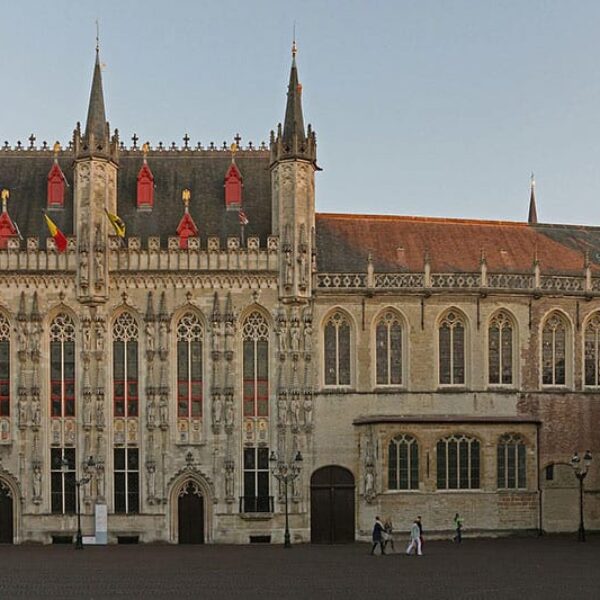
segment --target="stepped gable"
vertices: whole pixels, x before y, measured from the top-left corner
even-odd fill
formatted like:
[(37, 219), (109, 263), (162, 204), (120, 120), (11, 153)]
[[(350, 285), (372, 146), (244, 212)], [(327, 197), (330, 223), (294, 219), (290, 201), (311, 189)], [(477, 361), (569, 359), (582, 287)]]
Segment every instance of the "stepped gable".
[[(223, 248), (228, 236), (241, 236), (237, 211), (226, 211), (224, 187), (224, 177), (231, 163), (230, 152), (225, 150), (172, 149), (166, 146), (163, 150), (156, 149), (148, 151), (147, 160), (154, 176), (154, 207), (152, 211), (139, 211), (136, 204), (138, 171), (143, 163), (142, 149), (120, 149), (117, 194), (119, 215), (127, 225), (127, 237), (140, 236), (144, 241), (150, 236), (161, 236), (161, 246), (166, 247), (170, 236), (175, 236), (183, 208), (181, 197), (182, 189), (191, 189), (190, 213), (198, 227), (202, 248), (206, 248), (206, 236), (219, 236)], [(54, 159), (52, 151), (48, 150), (0, 150), (0, 187), (9, 189), (11, 193), (10, 211), (24, 238), (37, 235), (43, 241), (49, 235), (41, 213), (47, 206), (47, 175)], [(271, 219), (271, 188), (268, 150), (256, 148), (237, 151), (236, 162), (244, 176), (243, 209), (249, 220), (244, 237), (259, 236), (261, 245), (265, 247), (267, 237), (272, 234)], [(65, 209), (49, 211), (53, 219), (65, 235), (73, 235), (73, 151), (67, 148), (59, 153), (58, 161), (69, 185), (65, 190)]]
[(423, 272), (425, 254), (429, 255), (432, 272), (479, 272), (482, 249), (485, 255), (489, 273), (531, 273), (536, 252), (543, 273), (552, 274), (581, 275), (583, 271), (584, 253), (588, 252), (593, 272), (600, 272), (600, 228), (570, 225), (529, 224), (516, 222), (466, 220), (401, 216), (347, 215), (337, 214), (316, 214), (317, 256), (319, 272), (365, 272), (368, 258), (371, 253), (375, 272)]

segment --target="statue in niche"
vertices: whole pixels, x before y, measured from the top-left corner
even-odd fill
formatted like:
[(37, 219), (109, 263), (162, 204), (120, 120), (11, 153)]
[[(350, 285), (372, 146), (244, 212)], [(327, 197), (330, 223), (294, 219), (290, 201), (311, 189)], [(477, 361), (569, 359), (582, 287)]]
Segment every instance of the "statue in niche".
[(148, 321), (145, 326), (146, 342), (148, 351), (153, 352), (155, 349), (155, 330), (154, 323)]
[(42, 490), (42, 476), (41, 467), (39, 464), (35, 464), (33, 469), (32, 480), (33, 501), (37, 503), (41, 500)]
[(147, 423), (148, 427), (154, 427), (156, 419), (156, 409), (155, 402), (152, 397), (148, 402), (147, 407)]
[(28, 420), (28, 410), (27, 401), (24, 393), (19, 400), (19, 427), (23, 427), (27, 426)]
[(287, 399), (284, 393), (280, 393), (278, 399), (277, 403), (278, 407), (278, 421), (279, 425), (285, 426), (287, 423)]
[(306, 428), (308, 429), (312, 428), (313, 414), (313, 402), (311, 393), (304, 396), (304, 419)]
[(103, 462), (99, 462), (96, 467), (96, 472), (97, 494), (99, 500), (104, 500), (105, 494), (105, 470)]
[(234, 496), (234, 464), (232, 460), (227, 460), (225, 467), (225, 494), (227, 499), (232, 499)]
[(96, 280), (96, 287), (104, 283), (104, 256), (102, 252), (96, 251), (94, 255), (95, 272)]
[(41, 325), (38, 321), (34, 321), (31, 325), (30, 339), (31, 345), (31, 355), (35, 358), (39, 353), (39, 348), (40, 340), (42, 329)]
[(218, 426), (221, 424), (223, 409), (223, 403), (220, 394), (215, 393), (213, 397), (212, 410), (212, 416), (213, 426)]
[(165, 353), (167, 350), (167, 337), (168, 331), (166, 322), (162, 321), (159, 326), (160, 341), (159, 342), (159, 349), (161, 353)]
[(168, 405), (166, 395), (161, 395), (159, 406), (159, 412), (160, 422), (161, 426), (166, 426), (168, 423)]
[(283, 319), (278, 322), (277, 334), (280, 353), (285, 353), (287, 350), (287, 328), (286, 323)]
[(102, 319), (98, 318), (95, 322), (96, 346), (96, 351), (100, 353), (104, 352), (104, 324)]
[(225, 411), (225, 425), (228, 427), (233, 427), (234, 421), (234, 416), (233, 399), (228, 399), (226, 404)]
[(27, 340), (28, 336), (27, 325), (26, 321), (21, 321), (17, 329), (18, 343), (18, 351), (21, 353), (25, 353), (27, 350)]
[(39, 427), (41, 424), (41, 408), (39, 396), (35, 395), (32, 401), (32, 423), (34, 427)]
[(84, 393), (84, 398), (85, 398), (84, 402), (83, 411), (83, 424), (86, 426), (91, 426), (92, 418), (92, 406), (91, 393)]
[(96, 406), (96, 425), (101, 428), (105, 426), (104, 411), (104, 398), (103, 394), (99, 393), (97, 397)]
[(365, 497), (369, 502), (374, 497), (375, 493), (375, 486), (374, 475), (373, 470), (370, 468), (365, 471), (364, 486), (364, 493)]
[(312, 352), (312, 326), (310, 322), (306, 322), (304, 326), (304, 352), (308, 354)]
[(146, 464), (147, 472), (147, 490), (149, 499), (154, 499), (156, 490), (155, 482), (156, 468), (156, 464), (154, 460), (148, 460)]
[(300, 251), (299, 258), (298, 256), (300, 286), (304, 288), (306, 287), (307, 277), (307, 253), (306, 248), (303, 247)]
[(294, 319), (291, 323), (290, 329), (291, 347), (292, 352), (299, 352), (300, 336), (300, 330), (298, 321)]
[(83, 351), (87, 353), (91, 350), (91, 331), (90, 322), (88, 318), (82, 320), (82, 331)]
[(293, 393), (290, 404), (290, 410), (292, 418), (292, 425), (293, 429), (297, 430), (299, 426), (300, 416), (300, 404), (299, 399), (297, 393)]
[(87, 252), (82, 252), (80, 255), (79, 271), (80, 283), (81, 287), (87, 287), (88, 283), (88, 279), (89, 261), (88, 257)]

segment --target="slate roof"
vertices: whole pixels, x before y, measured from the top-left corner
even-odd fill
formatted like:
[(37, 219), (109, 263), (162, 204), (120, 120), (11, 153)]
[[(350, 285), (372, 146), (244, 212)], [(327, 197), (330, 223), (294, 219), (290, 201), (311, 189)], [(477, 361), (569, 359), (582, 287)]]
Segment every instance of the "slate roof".
[[(127, 237), (138, 236), (145, 240), (149, 236), (161, 236), (161, 245), (166, 246), (168, 236), (176, 236), (176, 230), (184, 211), (181, 193), (184, 188), (191, 189), (190, 213), (198, 227), (202, 247), (206, 248), (206, 236), (219, 235), (223, 247), (227, 237), (241, 235), (237, 211), (225, 211), (224, 176), (231, 163), (230, 153), (222, 150), (176, 150), (150, 151), (146, 157), (155, 181), (154, 206), (152, 212), (139, 212), (136, 205), (137, 175), (143, 163), (143, 156), (141, 150), (125, 150), (120, 152), (117, 191), (119, 216), (126, 222)], [(53, 164), (52, 151), (26, 150), (0, 150), (0, 188), (8, 188), (11, 194), (8, 209), (11, 218), (18, 226), (24, 238), (38, 235), (41, 241), (49, 237), (42, 215), (47, 199), (47, 175)], [(261, 245), (265, 247), (267, 236), (271, 234), (271, 191), (268, 150), (240, 150), (236, 155), (236, 163), (243, 177), (243, 209), (250, 222), (245, 228), (245, 236), (259, 236)], [(73, 153), (67, 149), (59, 154), (59, 164), (70, 186), (65, 189), (65, 209), (49, 211), (49, 215), (66, 235), (73, 235)]]
[(476, 272), (480, 270), (481, 252), (485, 253), (489, 273), (531, 273), (536, 252), (543, 273), (582, 274), (585, 251), (589, 253), (593, 271), (600, 272), (600, 227), (568, 225), (530, 224), (517, 222), (487, 221), (401, 216), (316, 214), (317, 262), (319, 272), (365, 272), (369, 254), (371, 254), (375, 272), (423, 272), (425, 253), (429, 254), (432, 272)]

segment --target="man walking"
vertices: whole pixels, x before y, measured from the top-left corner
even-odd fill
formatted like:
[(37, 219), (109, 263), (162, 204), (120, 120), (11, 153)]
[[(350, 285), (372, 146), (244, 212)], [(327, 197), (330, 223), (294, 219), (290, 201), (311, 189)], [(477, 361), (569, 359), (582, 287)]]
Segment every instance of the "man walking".
[(457, 543), (461, 543), (462, 539), (462, 528), (463, 522), (459, 515), (459, 513), (456, 513), (453, 522), (454, 520), (455, 535), (453, 539), (453, 541)]
[(408, 555), (412, 554), (413, 549), (416, 549), (416, 555), (422, 556), (420, 535), (420, 531), (419, 524), (416, 518), (411, 527), (410, 534), (410, 542), (407, 548), (406, 553)]
[(381, 546), (380, 547), (380, 551), (381, 555), (385, 555), (384, 546), (384, 525), (381, 521), (379, 516), (376, 516), (375, 522), (372, 534), (372, 539), (373, 543), (371, 553), (369, 554), (374, 555), (377, 545)]

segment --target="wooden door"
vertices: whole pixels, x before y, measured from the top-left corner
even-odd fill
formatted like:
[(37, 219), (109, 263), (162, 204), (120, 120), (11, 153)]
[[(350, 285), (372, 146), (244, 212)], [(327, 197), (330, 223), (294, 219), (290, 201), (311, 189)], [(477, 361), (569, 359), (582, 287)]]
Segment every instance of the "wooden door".
[(200, 544), (204, 543), (204, 499), (196, 483), (189, 481), (182, 489), (179, 494), (178, 501), (178, 522), (179, 544)]
[(2, 482), (0, 482), (0, 543), (4, 543), (13, 544), (13, 500), (12, 495), (8, 486)]
[(311, 543), (321, 544), (352, 543), (355, 538), (355, 487), (354, 478), (351, 472), (344, 468), (336, 466), (328, 466), (315, 471), (311, 479)]

